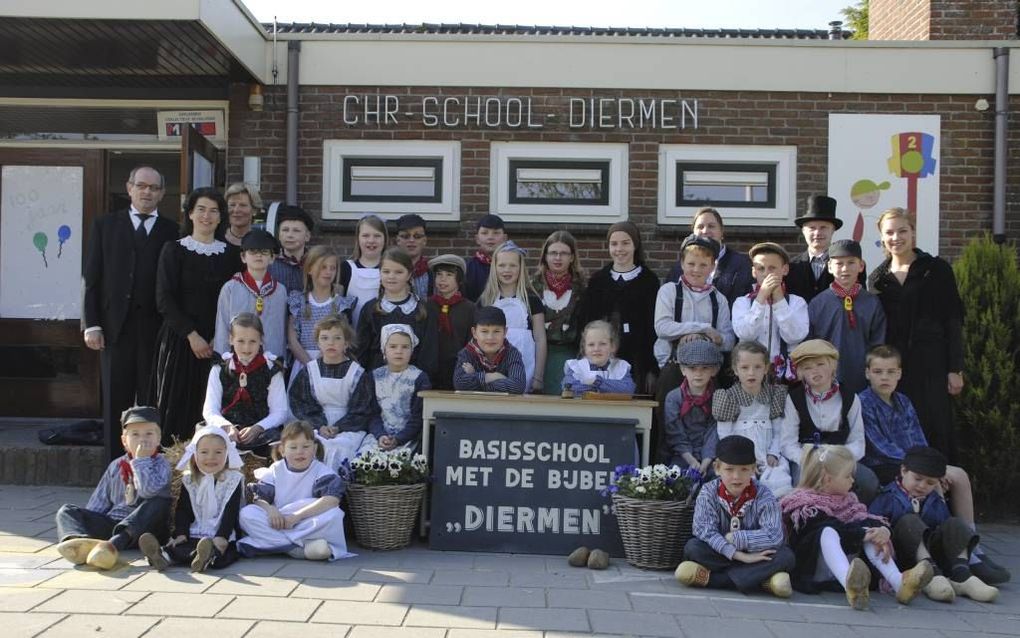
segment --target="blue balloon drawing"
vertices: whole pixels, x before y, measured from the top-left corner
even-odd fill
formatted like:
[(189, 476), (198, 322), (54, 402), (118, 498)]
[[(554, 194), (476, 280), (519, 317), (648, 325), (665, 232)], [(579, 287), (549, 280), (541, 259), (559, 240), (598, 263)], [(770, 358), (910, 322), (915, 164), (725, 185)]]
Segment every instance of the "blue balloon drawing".
[(58, 259), (61, 257), (63, 244), (70, 238), (72, 233), (71, 228), (67, 225), (61, 225), (58, 229), (57, 235), (59, 240), (58, 253)]

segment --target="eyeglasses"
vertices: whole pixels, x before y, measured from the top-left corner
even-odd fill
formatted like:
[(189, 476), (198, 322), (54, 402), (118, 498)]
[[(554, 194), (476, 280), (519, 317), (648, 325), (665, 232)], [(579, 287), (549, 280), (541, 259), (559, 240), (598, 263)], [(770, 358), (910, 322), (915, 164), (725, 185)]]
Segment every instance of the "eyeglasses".
[(399, 233), (397, 238), (404, 240), (414, 240), (418, 241), (423, 239), (427, 236), (423, 233), (413, 234)]
[(572, 252), (568, 251), (549, 251), (545, 254), (549, 257), (556, 258), (564, 258), (572, 256)]
[(164, 189), (162, 185), (147, 184), (140, 182), (132, 182), (132, 184), (136, 189), (141, 190), (147, 190), (153, 192), (158, 192)]
[(259, 256), (272, 256), (275, 251), (268, 249), (250, 249), (243, 251), (250, 255)]

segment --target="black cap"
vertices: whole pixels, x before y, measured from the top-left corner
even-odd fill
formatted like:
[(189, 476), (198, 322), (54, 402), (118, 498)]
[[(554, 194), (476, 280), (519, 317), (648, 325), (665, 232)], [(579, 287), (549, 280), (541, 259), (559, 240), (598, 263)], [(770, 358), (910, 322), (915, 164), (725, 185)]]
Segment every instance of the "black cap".
[(121, 423), (122, 427), (138, 423), (153, 423), (160, 426), (160, 416), (158, 411), (155, 407), (145, 406), (133, 406), (122, 412), (121, 419)]
[(476, 230), (480, 228), (501, 229), (505, 229), (504, 221), (498, 215), (492, 214), (486, 214), (479, 219), (476, 225)]
[(927, 477), (938, 478), (944, 477), (946, 473), (947, 461), (945, 456), (937, 449), (926, 446), (917, 446), (908, 450), (905, 455), (902, 464), (905, 469)]
[(506, 326), (506, 317), (502, 309), (494, 306), (484, 306), (476, 309), (475, 316), (474, 326)]
[(689, 246), (698, 246), (711, 252), (714, 258), (718, 258), (720, 250), (720, 243), (711, 237), (689, 234), (683, 241), (681, 245), (681, 255)]
[(255, 228), (248, 232), (242, 240), (240, 248), (242, 252), (252, 250), (272, 250), (274, 253), (279, 251), (279, 244), (277, 239), (271, 234), (264, 230)]
[(748, 438), (738, 435), (731, 435), (720, 439), (716, 448), (716, 458), (720, 461), (732, 465), (756, 465), (757, 461), (755, 456), (754, 443)]
[(829, 258), (850, 257), (855, 257), (862, 260), (862, 249), (860, 245), (857, 241), (846, 239), (833, 241), (829, 247), (828, 254)]
[(833, 224), (837, 231), (844, 224), (836, 215), (837, 201), (831, 197), (820, 195), (811, 195), (807, 201), (807, 210), (804, 215), (799, 216), (795, 220), (795, 224), (799, 227), (810, 221), (825, 221)]
[(284, 204), (279, 206), (276, 213), (277, 223), (277, 228), (285, 221), (300, 221), (304, 223), (308, 231), (312, 231), (314, 227), (314, 223), (310, 215), (301, 207), (294, 205), (288, 205)]
[(426, 222), (419, 214), (407, 214), (398, 218), (396, 225), (397, 232), (416, 228), (427, 229)]

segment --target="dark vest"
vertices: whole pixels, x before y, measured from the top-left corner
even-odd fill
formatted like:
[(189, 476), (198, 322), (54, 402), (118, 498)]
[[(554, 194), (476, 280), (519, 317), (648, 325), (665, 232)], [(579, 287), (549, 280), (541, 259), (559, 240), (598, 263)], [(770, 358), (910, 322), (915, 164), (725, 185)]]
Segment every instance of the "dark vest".
[(155, 286), (159, 255), (162, 245), (158, 245), (153, 237), (155, 225), (144, 241), (134, 240), (135, 262), (135, 267), (133, 275), (130, 309), (140, 309), (151, 313), (156, 313)]
[(821, 443), (831, 445), (844, 445), (848, 439), (850, 428), (848, 413), (852, 406), (855, 394), (844, 386), (840, 386), (840, 393), (842, 401), (840, 426), (836, 431), (828, 432), (819, 431), (808, 411), (806, 392), (802, 383), (788, 388), (789, 396), (795, 407), (799, 416), (799, 442), (803, 444), (813, 442), (815, 434), (819, 435)]
[[(222, 412), (222, 416), (235, 425), (247, 427), (261, 420), (269, 415), (268, 394), (270, 383), (274, 374), (280, 371), (280, 365), (276, 362), (271, 363), (267, 361), (267, 365), (262, 367), (248, 375), (246, 388), (252, 401), (241, 400), (227, 410)], [(219, 376), (222, 388), (222, 409), (231, 403), (236, 392), (240, 389), (239, 380), (239, 375), (229, 367), (230, 360), (221, 360)]]

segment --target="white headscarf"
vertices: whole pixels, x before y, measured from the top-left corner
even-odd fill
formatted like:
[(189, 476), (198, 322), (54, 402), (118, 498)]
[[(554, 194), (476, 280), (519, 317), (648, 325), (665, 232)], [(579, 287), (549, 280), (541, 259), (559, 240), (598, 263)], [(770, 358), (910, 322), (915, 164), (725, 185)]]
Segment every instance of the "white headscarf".
[(197, 516), (205, 520), (209, 520), (217, 516), (219, 509), (215, 493), (216, 483), (216, 476), (199, 472), (201, 476), (192, 476), (191, 468), (189, 463), (196, 452), (198, 442), (207, 436), (215, 436), (220, 438), (225, 442), (227, 459), (226, 467), (230, 469), (238, 469), (242, 467), (243, 463), (234, 442), (230, 441), (229, 437), (223, 429), (217, 426), (206, 425), (196, 430), (176, 467), (186, 475), (186, 479), (195, 487), (189, 491), (192, 501), (192, 506)]
[(380, 348), (384, 351), (389, 338), (394, 334), (405, 334), (410, 337), (412, 350), (418, 346), (419, 340), (412, 328), (406, 324), (387, 324), (381, 328), (380, 343)]

